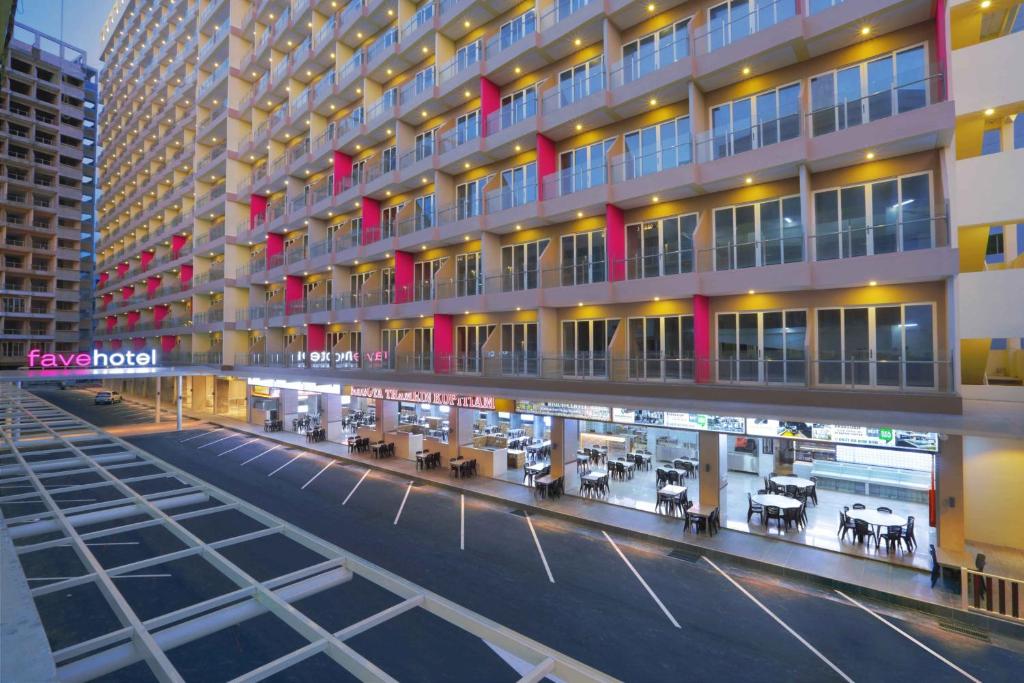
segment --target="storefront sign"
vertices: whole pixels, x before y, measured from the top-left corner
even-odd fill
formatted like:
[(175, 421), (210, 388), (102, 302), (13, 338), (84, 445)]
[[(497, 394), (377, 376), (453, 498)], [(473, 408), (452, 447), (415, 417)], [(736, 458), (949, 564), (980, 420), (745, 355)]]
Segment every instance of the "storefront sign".
[(611, 420), (611, 409), (604, 406), (596, 406), (570, 403), (552, 402), (524, 401), (516, 400), (516, 412), (538, 415), (545, 415), (557, 417), (581, 419), (607, 422)]
[(257, 397), (269, 398), (276, 397), (276, 393), (270, 387), (262, 385), (254, 385), (250, 384), (252, 396)]
[(868, 427), (760, 419), (747, 419), (746, 430), (749, 435), (820, 441), (841, 444), (889, 448), (901, 450), (937, 452), (939, 435), (935, 433), (926, 433), (895, 429), (888, 427)]
[(465, 395), (447, 392), (439, 392), (416, 390), (407, 390), (388, 388), (351, 386), (351, 396), (377, 400), (389, 400), (405, 402), (434, 404), (445, 406), (486, 410), (496, 410), (496, 401), (495, 397), (476, 395)]
[(647, 425), (690, 430), (724, 432), (742, 434), (744, 430), (744, 419), (738, 417), (718, 416), (693, 413), (656, 411), (636, 409), (614, 408), (613, 413), (613, 421), (617, 423)]
[[(361, 354), (357, 351), (314, 351), (309, 353), (309, 360), (314, 363), (329, 362), (333, 359), (334, 363), (337, 365), (348, 363), (359, 364), (361, 359), (369, 363), (379, 363), (387, 361), (389, 355), (387, 351), (378, 351)], [(302, 352), (296, 354), (298, 361), (304, 361), (306, 353)]]
[(341, 394), (342, 389), (340, 384), (320, 384), (313, 382), (291, 381), (277, 379), (255, 378), (247, 378), (247, 384), (251, 386), (257, 386), (267, 388), (290, 389), (301, 391), (328, 394)]
[(106, 353), (95, 349), (90, 353), (70, 353), (66, 354), (45, 352), (38, 349), (31, 349), (27, 356), (27, 364), (29, 368), (53, 368), (60, 369), (83, 368), (123, 368), (152, 367), (156, 365), (157, 359), (157, 349), (141, 352), (129, 350)]

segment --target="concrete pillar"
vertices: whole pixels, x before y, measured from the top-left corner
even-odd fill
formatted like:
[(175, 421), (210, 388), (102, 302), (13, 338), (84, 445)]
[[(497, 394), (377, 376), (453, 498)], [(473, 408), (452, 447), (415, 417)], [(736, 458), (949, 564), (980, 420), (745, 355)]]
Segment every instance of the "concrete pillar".
[(183, 379), (180, 375), (176, 377), (176, 427), (178, 431), (182, 431), (182, 417), (183, 385)]
[(707, 508), (719, 507), (722, 516), (726, 517), (726, 497), (721, 492), (728, 469), (727, 454), (727, 435), (714, 432), (707, 432), (703, 431), (698, 433), (699, 473), (699, 503), (702, 509)]
[(154, 423), (160, 423), (162, 378), (158, 377), (156, 378), (155, 397), (155, 414)]
[(322, 417), (322, 424), (325, 426), (328, 440), (341, 440), (343, 435), (342, 424), (341, 396), (336, 394), (324, 394), (325, 405), (324, 408), (325, 413)]
[(297, 396), (297, 390), (291, 389), (280, 389), (280, 396), (281, 416), (279, 416), (286, 428), (291, 425), (291, 421), (296, 418), (298, 413), (297, 408), (298, 397)]
[(552, 446), (551, 451), (551, 474), (553, 478), (563, 477), (565, 473), (565, 464), (570, 461), (575, 464), (575, 456), (579, 443), (579, 420), (554, 417), (552, 418), (551, 433)]
[(377, 400), (377, 428), (382, 434), (381, 438), (386, 438), (384, 435), (397, 429), (398, 423), (398, 409), (399, 403), (396, 401)]
[[(935, 506), (937, 546), (950, 551), (963, 551), (965, 539), (964, 470), (963, 437), (959, 435), (948, 435), (946, 439), (940, 442), (939, 452), (936, 457)], [(919, 534), (919, 539), (926, 534)], [(927, 525), (920, 524), (925, 529)]]

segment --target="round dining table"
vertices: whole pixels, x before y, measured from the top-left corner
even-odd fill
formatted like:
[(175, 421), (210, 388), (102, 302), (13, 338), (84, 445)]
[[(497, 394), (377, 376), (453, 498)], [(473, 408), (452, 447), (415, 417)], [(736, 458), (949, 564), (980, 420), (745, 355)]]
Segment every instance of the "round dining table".
[(766, 507), (771, 506), (778, 507), (782, 509), (790, 509), (799, 508), (801, 504), (799, 500), (785, 496), (776, 494), (756, 494), (751, 497), (752, 502)]
[(872, 526), (878, 528), (890, 526), (905, 526), (908, 522), (907, 518), (893, 513), (880, 512), (876, 510), (866, 509), (851, 509), (846, 513), (848, 518), (863, 521)]
[(814, 486), (816, 482), (804, 478), (792, 476), (776, 476), (771, 478), (772, 482), (780, 486), (795, 486), (802, 489)]

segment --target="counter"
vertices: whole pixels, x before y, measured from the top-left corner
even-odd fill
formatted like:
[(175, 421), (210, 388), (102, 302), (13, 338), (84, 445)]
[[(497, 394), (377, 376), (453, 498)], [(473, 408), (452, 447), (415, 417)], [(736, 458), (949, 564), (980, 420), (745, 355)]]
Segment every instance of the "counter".
[(385, 439), (386, 441), (395, 443), (395, 456), (409, 460), (415, 460), (415, 456), (417, 452), (423, 450), (423, 443), (424, 439), (423, 435), (400, 431), (397, 431), (388, 433)]
[(477, 463), (478, 474), (483, 476), (492, 477), (499, 476), (507, 472), (507, 450), (503, 448), (494, 449), (488, 448), (481, 448), (466, 444), (459, 447), (459, 455), (466, 459), (476, 459)]

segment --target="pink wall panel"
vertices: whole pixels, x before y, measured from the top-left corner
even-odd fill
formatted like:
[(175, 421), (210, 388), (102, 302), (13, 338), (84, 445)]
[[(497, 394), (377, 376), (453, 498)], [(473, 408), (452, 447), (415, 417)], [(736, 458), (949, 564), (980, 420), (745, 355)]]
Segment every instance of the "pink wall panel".
[(132, 331), (140, 318), (142, 314), (138, 311), (129, 311), (127, 314), (127, 320), (128, 330)]
[(325, 325), (319, 324), (309, 324), (306, 329), (307, 352), (326, 351), (326, 338)]
[(352, 165), (352, 160), (349, 155), (336, 150), (333, 154), (333, 169), (334, 179), (333, 194), (338, 194), (347, 189), (351, 181)]
[(111, 348), (115, 350), (118, 350), (122, 348), (122, 340), (118, 339), (113, 339), (115, 340), (111, 340)]
[(171, 242), (171, 247), (174, 257), (177, 257), (178, 253), (187, 242), (189, 237), (181, 235), (173, 235)]
[(487, 126), (487, 119), (489, 114), (498, 110), (500, 106), (500, 102), (501, 94), (498, 86), (486, 78), (482, 77), (480, 82), (481, 104), (480, 110), (481, 114), (481, 137), (488, 135)]
[(177, 343), (177, 337), (173, 335), (162, 335), (161, 338), (161, 350), (166, 353), (173, 351)]
[(712, 381), (711, 364), (711, 333), (710, 302), (709, 297), (702, 295), (694, 295), (693, 300), (694, 322), (694, 345), (695, 367), (695, 380), (699, 383), (708, 383)]
[(109, 272), (101, 272), (99, 275), (98, 282), (101, 287), (108, 281), (110, 276)]
[(152, 276), (147, 279), (147, 296), (152, 297), (161, 284), (161, 277), (157, 276)]
[(412, 253), (401, 251), (395, 251), (395, 303), (405, 303), (413, 300), (413, 280), (414, 276), (413, 257)]
[(449, 314), (435, 314), (433, 318), (433, 348), (434, 368), (436, 373), (446, 374), (451, 371), (452, 355), (454, 351), (453, 316)]
[(265, 218), (268, 200), (264, 195), (252, 194), (250, 197), (250, 231), (254, 227), (257, 216), (264, 217)]
[(129, 262), (123, 262), (116, 265), (116, 270), (119, 277), (123, 277), (126, 272), (128, 271), (129, 267)]
[(623, 281), (626, 276), (626, 240), (624, 214), (621, 208), (608, 203), (606, 207), (606, 257), (608, 265), (608, 276), (610, 281)]
[(296, 301), (303, 299), (303, 277), (301, 276), (288, 275), (286, 279), (286, 283), (285, 298), (287, 302)]
[(154, 308), (154, 321), (159, 323), (166, 318), (171, 308), (167, 305), (160, 305), (155, 307)]
[(935, 19), (937, 64), (940, 72), (943, 76), (940, 80), (940, 86), (942, 99), (946, 99), (948, 95), (950, 74), (947, 64), (948, 38), (946, 31), (946, 0), (936, 0)]
[(557, 158), (554, 142), (542, 134), (537, 134), (536, 145), (536, 156), (538, 184), (538, 200), (546, 199), (543, 194), (544, 181), (545, 177), (557, 171)]
[(140, 266), (142, 271), (147, 270), (148, 266), (155, 256), (155, 253), (151, 251), (143, 251), (140, 255)]
[(363, 197), (361, 206), (362, 208), (362, 232), (360, 244), (364, 245), (371, 244), (380, 239), (380, 204), (377, 200), (367, 197)]
[(191, 281), (193, 274), (193, 265), (187, 264), (182, 266), (180, 272), (180, 282), (184, 283), (188, 283)]
[(133, 349), (138, 350), (143, 348), (146, 346), (146, 342), (145, 338), (141, 337), (136, 337), (131, 340), (131, 345)]
[(106, 326), (107, 332), (110, 332), (117, 323), (117, 315), (111, 315), (106, 317)]
[(125, 286), (121, 289), (123, 300), (127, 300), (133, 295), (134, 291), (134, 286)]

